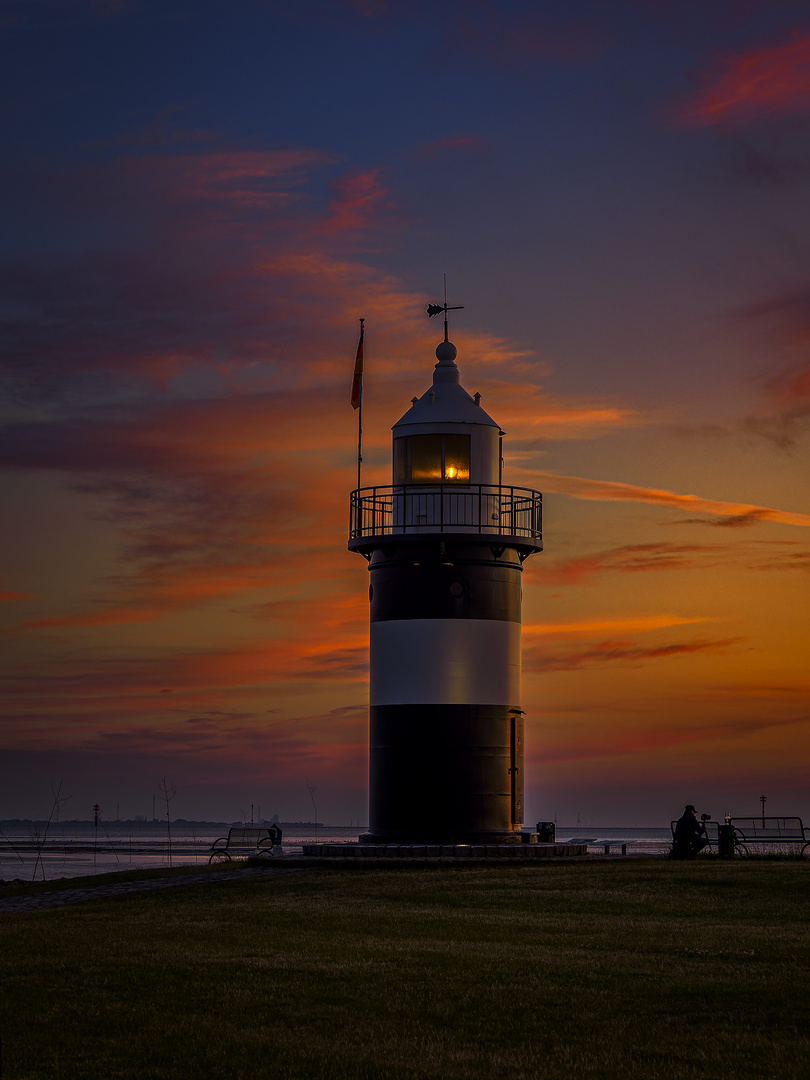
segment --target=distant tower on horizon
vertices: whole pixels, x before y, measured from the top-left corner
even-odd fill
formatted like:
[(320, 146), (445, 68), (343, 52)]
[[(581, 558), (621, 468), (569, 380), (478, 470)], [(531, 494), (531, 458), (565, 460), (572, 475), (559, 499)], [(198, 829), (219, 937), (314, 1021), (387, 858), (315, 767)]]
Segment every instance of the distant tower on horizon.
[(369, 829), (362, 841), (396, 843), (502, 842), (519, 839), (523, 817), (523, 711), (521, 703), (521, 573), (524, 560), (541, 549), (541, 493), (502, 484), (502, 429), (480, 406), (480, 393), (472, 397), (460, 386), (456, 347), (447, 340), (447, 303), (429, 308), (429, 313), (445, 312), (445, 338), (437, 348), (432, 385), (393, 426), (393, 484), (352, 491), (349, 549), (363, 555), (369, 563), (370, 639)]

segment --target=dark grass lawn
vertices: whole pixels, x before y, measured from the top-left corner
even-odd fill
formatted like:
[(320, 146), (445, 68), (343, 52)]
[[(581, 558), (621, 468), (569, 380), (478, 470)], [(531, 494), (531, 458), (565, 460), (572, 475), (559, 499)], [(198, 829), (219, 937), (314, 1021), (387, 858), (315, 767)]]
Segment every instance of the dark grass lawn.
[(700, 859), (693, 863), (642, 860), (435, 870), (333, 870), (292, 874), (262, 882), (190, 887), (0, 918), (0, 1018), (3, 1035), (3, 1078), (15, 1078), (425, 1078), (707, 1078), (719, 1080), (802, 1078), (810, 1076), (810, 935), (808, 931), (810, 862)]

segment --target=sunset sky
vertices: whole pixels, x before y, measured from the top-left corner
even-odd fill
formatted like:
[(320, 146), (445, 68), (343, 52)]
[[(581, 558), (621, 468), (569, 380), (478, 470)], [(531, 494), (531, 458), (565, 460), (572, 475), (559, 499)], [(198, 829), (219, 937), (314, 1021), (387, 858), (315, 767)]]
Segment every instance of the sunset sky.
[(48, 816), (52, 785), (63, 782), (64, 817), (149, 815), (162, 777), (176, 784), (173, 816), (238, 820), (252, 803), (289, 821), (313, 817), (308, 780), (323, 822), (367, 821), (368, 574), (364, 560), (346, 550), (349, 493), (356, 483), (356, 415), (348, 403), (360, 316), (366, 319), (364, 483), (390, 483), (391, 426), (429, 385), (442, 325), (423, 311), (447, 286), (462, 384), (505, 429), (505, 481), (545, 492), (544, 552), (524, 565), (523, 705), (527, 716), (526, 819), (602, 825), (667, 824), (687, 800), (714, 814), (769, 812), (810, 815), (810, 12), (806, 3), (771, 0), (568, 0), (0, 0), (2, 108), (0, 348), (2, 357), (2, 727), (0, 731), (0, 818)]

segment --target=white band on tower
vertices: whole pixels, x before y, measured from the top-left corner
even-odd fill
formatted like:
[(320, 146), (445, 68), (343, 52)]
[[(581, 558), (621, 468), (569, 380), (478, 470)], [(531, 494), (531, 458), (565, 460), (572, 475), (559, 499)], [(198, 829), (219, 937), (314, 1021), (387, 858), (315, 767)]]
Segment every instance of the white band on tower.
[(519, 622), (499, 620), (464, 619), (407, 619), (372, 622), (370, 629), (370, 705), (431, 704), (459, 704), (494, 705), (520, 709), (521, 644), (521, 627)]

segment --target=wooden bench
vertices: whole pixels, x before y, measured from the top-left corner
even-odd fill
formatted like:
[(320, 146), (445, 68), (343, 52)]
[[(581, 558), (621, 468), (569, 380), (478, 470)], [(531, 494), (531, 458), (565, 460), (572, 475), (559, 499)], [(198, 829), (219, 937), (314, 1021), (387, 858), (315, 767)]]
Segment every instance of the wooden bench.
[(731, 817), (735, 848), (740, 848), (745, 855), (750, 854), (750, 845), (792, 844), (800, 848), (799, 855), (803, 856), (810, 845), (810, 838), (800, 817), (755, 817), (749, 818)]
[(280, 831), (272, 827), (236, 827), (229, 829), (228, 836), (217, 838), (212, 845), (209, 863), (225, 861), (232, 861), (233, 856), (247, 857), (261, 855), (272, 855), (275, 848), (281, 848)]

